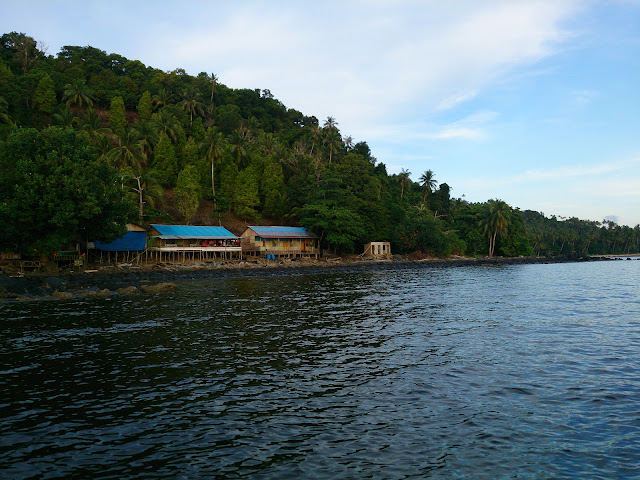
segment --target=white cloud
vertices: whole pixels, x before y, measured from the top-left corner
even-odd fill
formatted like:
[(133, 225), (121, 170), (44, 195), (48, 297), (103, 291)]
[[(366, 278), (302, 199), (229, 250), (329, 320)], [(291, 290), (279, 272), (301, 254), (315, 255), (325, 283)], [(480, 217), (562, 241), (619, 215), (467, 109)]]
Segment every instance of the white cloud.
[[(201, 15), (210, 19), (186, 26), (174, 24), (150, 41), (147, 51), (151, 64), (182, 66), (194, 75), (202, 71), (215, 72), (223, 83), (236, 88), (268, 88), (286, 105), (322, 119), (332, 115), (350, 135), (366, 131), (376, 125), (450, 109), (471, 100), (489, 83), (512, 68), (539, 60), (553, 53), (567, 37), (561, 26), (562, 22), (576, 10), (576, 1), (521, 1), (495, 0), (481, 3), (464, 0), (445, 4), (438, 2), (340, 2), (340, 15), (335, 12), (336, 4), (309, 5), (285, 2), (275, 9), (269, 2), (244, 2), (239, 9), (206, 7)], [(478, 134), (462, 129), (441, 132), (441, 137), (478, 138)]]
[[(629, 169), (640, 166), (640, 157), (613, 162), (607, 162), (586, 166), (575, 166), (552, 168), (543, 170), (537, 169), (532, 169), (516, 175), (499, 178), (492, 178), (491, 180), (479, 178), (469, 182), (470, 185), (486, 185), (490, 182), (493, 185), (510, 185), (526, 183), (531, 183), (543, 181), (560, 181), (564, 182), (571, 179), (576, 179), (580, 177), (591, 178), (601, 186), (596, 188), (602, 190), (603, 175), (610, 174), (615, 172), (625, 174), (625, 180), (621, 183), (616, 180), (616, 187), (612, 191), (624, 192), (623, 195), (630, 193), (635, 189), (634, 195), (640, 195), (640, 179), (630, 179), (627, 177)], [(588, 187), (589, 191), (594, 191), (592, 187)], [(624, 186), (628, 188), (620, 188)]]
[(578, 183), (571, 187), (571, 191), (578, 193), (584, 193), (586, 194), (596, 192), (599, 197), (618, 198), (635, 202), (638, 209), (640, 209), (640, 177), (628, 178), (626, 175), (623, 177), (612, 178), (599, 180), (594, 179), (583, 183)]
[(529, 170), (519, 175), (500, 177), (459, 178), (452, 181), (458, 191), (466, 193), (469, 201), (483, 201), (490, 197), (500, 198), (514, 206), (543, 212), (548, 215), (555, 215), (594, 220), (602, 220), (607, 215), (618, 215), (621, 224), (633, 226), (640, 222), (638, 215), (640, 204), (640, 156), (634, 158), (585, 166), (556, 168), (547, 170)]
[(445, 128), (436, 133), (428, 135), (428, 138), (443, 140), (459, 139), (474, 140), (479, 140), (484, 138), (484, 133), (480, 130), (468, 128), (459, 128), (452, 127), (448, 128)]
[(424, 137), (429, 139), (444, 140), (458, 139), (471, 140), (482, 140), (487, 137), (486, 126), (499, 115), (495, 112), (487, 111), (477, 112), (458, 121), (444, 126), (434, 133), (427, 133)]
[(452, 138), (458, 138), (470, 140), (481, 140), (487, 137), (486, 130), (490, 123), (498, 116), (497, 112), (487, 111), (481, 111), (470, 115), (458, 121), (444, 127), (439, 134), (433, 137), (441, 139)]
[(436, 105), (436, 110), (447, 110), (453, 108), (458, 105), (465, 102), (470, 100), (477, 96), (479, 90), (474, 90), (466, 92), (459, 92), (454, 94), (449, 97), (445, 98)]
[[(459, 120), (441, 125), (431, 122), (422, 121), (384, 125), (379, 125), (374, 128), (360, 133), (369, 141), (373, 140), (386, 139), (389, 144), (401, 145), (417, 141), (421, 142), (437, 140), (457, 140), (478, 141), (486, 139), (488, 135), (487, 130), (493, 120), (498, 117), (498, 113), (491, 111), (478, 111)], [(398, 159), (397, 153), (394, 157)]]
[(599, 92), (592, 90), (585, 89), (581, 90), (577, 90), (570, 93), (570, 101), (571, 105), (578, 108), (587, 106), (595, 100), (599, 96)]

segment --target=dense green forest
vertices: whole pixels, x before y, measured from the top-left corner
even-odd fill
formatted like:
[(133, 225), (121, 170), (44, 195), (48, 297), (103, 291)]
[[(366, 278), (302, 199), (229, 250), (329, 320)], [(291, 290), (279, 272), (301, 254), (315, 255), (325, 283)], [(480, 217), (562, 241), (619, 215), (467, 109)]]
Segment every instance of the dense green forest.
[(426, 166), (417, 183), (410, 180), (411, 171), (390, 175), (365, 143), (340, 134), (339, 124), (332, 116), (322, 121), (282, 104), (266, 89), (234, 89), (223, 85), (212, 72), (191, 76), (180, 68), (168, 73), (93, 47), (64, 46), (56, 56), (45, 54), (33, 38), (15, 31), (1, 36), (0, 61), (0, 251), (13, 250), (29, 255), (62, 249), (75, 239), (113, 239), (123, 233), (127, 221), (147, 224), (154, 221), (224, 225), (240, 222), (305, 226), (319, 235), (323, 247), (337, 253), (361, 252), (365, 242), (391, 240), (394, 252), (439, 256), (458, 255), (576, 255), (639, 252), (640, 228), (570, 218), (561, 220), (531, 211), (521, 211), (497, 199), (475, 204), (451, 196), (451, 187)]

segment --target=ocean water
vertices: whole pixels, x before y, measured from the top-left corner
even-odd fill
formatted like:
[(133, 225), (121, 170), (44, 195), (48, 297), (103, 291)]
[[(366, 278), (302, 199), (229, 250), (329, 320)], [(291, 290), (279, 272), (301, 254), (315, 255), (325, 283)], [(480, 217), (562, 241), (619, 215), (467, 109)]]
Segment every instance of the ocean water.
[(309, 275), (181, 280), (175, 293), (0, 304), (0, 478), (265, 478), (381, 478), (519, 478), (640, 478), (640, 261), (480, 267), (423, 268)]

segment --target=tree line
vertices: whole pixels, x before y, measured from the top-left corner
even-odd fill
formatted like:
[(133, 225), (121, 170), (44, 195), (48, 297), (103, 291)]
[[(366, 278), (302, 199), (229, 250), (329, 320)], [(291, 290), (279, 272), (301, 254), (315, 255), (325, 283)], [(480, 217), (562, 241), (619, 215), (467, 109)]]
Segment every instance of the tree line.
[(223, 225), (233, 220), (305, 226), (319, 235), (323, 247), (338, 253), (359, 252), (367, 241), (391, 240), (395, 252), (438, 256), (459, 255), (581, 255), (593, 253), (632, 253), (640, 250), (638, 229), (573, 219), (563, 221), (531, 211), (522, 212), (497, 199), (474, 203), (451, 197), (451, 187), (428, 168), (413, 182), (407, 169), (393, 175), (374, 157), (366, 141), (357, 141), (341, 132), (336, 118), (321, 120), (285, 106), (266, 89), (233, 89), (219, 82), (215, 74), (203, 72), (193, 77), (181, 69), (165, 72), (93, 47), (64, 46), (56, 56), (46, 54), (32, 37), (14, 32), (0, 36), (0, 250), (52, 252), (78, 238), (110, 240), (122, 233), (126, 222), (168, 221)]

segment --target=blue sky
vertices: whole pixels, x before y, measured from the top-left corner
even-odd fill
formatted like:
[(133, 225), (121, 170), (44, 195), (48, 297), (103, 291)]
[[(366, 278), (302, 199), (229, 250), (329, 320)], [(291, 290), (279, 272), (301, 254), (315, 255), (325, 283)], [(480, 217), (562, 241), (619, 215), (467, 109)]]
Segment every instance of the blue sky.
[(374, 154), (392, 174), (407, 168), (415, 181), (428, 168), (435, 172), (437, 181), (450, 184), (454, 196), (476, 202), (498, 197), (517, 208), (537, 210), (549, 215), (597, 220), (607, 218), (632, 226), (640, 223), (640, 0), (583, 1), (579, 0), (453, 0), (445, 2), (424, 0), (262, 1), (103, 1), (0, 1), (0, 25), (2, 32), (21, 31), (47, 44), (48, 53), (56, 55), (63, 45), (88, 45), (166, 70), (184, 68), (189, 74), (214, 73), (229, 87), (268, 89), (287, 106), (322, 119), (334, 116), (343, 135), (368, 142)]

